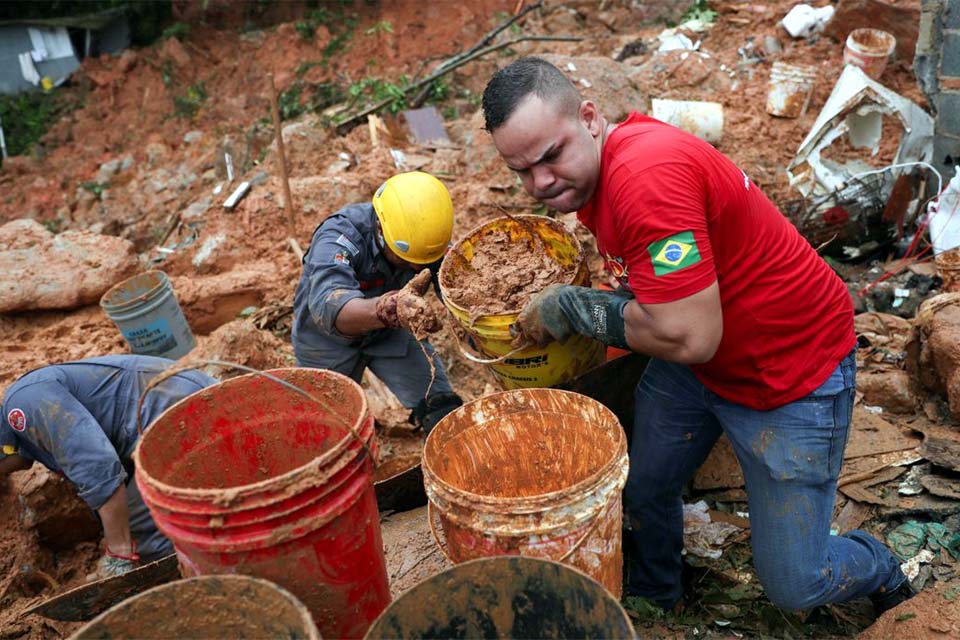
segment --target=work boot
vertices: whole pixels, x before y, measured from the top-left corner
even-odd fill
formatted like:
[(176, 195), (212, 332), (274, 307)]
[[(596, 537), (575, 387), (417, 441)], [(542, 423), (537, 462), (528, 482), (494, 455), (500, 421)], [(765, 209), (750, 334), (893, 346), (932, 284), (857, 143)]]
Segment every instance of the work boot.
[(878, 618), (886, 611), (893, 608), (915, 596), (918, 593), (913, 588), (908, 579), (904, 575), (903, 580), (897, 588), (890, 590), (881, 589), (869, 596), (873, 604), (874, 612)]

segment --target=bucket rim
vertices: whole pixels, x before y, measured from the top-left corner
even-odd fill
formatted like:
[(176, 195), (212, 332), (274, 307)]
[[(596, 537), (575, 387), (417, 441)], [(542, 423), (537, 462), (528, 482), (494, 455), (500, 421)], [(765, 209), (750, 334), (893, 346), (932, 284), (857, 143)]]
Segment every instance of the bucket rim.
[[(163, 271), (159, 269), (152, 269), (139, 273), (126, 278), (110, 287), (100, 298), (99, 304), (103, 309), (109, 313), (115, 311), (123, 311), (132, 306), (138, 305), (155, 296), (157, 292), (170, 284), (169, 276)], [(117, 303), (109, 303), (107, 300), (111, 294), (130, 281), (136, 278), (155, 275), (158, 274), (158, 282), (153, 286), (143, 293), (129, 300)]]
[[(617, 417), (609, 408), (592, 398), (569, 390), (546, 388), (523, 388), (503, 391), (486, 395), (466, 403), (443, 418), (428, 435), (424, 446), (421, 466), (423, 470), (426, 490), (429, 496), (431, 487), (427, 486), (428, 480), (441, 489), (448, 500), (450, 495), (467, 498), (473, 503), (478, 503), (495, 508), (510, 504), (519, 506), (524, 505), (534, 513), (540, 505), (553, 507), (557, 506), (556, 498), (563, 494), (579, 494), (603, 485), (609, 476), (619, 475), (622, 461), (629, 463), (626, 439), (626, 435)], [(585, 478), (565, 488), (523, 497), (503, 497), (484, 495), (461, 489), (442, 479), (429, 463), (428, 454), (435, 433), (440, 433), (444, 422), (459, 413), (466, 413), (470, 407), (508, 394), (513, 395), (557, 395), (584, 399), (599, 409), (617, 428), (613, 430), (615, 451), (610, 461)]]
[(390, 603), (371, 623), (364, 640), (370, 638), (370, 633), (390, 612), (393, 607), (415, 591), (422, 587), (442, 581), (451, 579), (453, 573), (465, 572), (469, 573), (471, 569), (480, 565), (489, 565), (486, 570), (478, 572), (487, 575), (494, 575), (501, 572), (493, 565), (519, 562), (524, 563), (546, 565), (553, 565), (563, 571), (568, 571), (575, 574), (591, 586), (597, 588), (600, 593), (611, 602), (615, 604), (615, 608), (619, 613), (618, 617), (624, 624), (624, 628), (630, 630), (631, 634), (630, 638), (637, 638), (633, 624), (625, 610), (616, 597), (612, 594), (598, 581), (578, 568), (570, 564), (549, 559), (522, 555), (501, 555), (473, 559), (454, 564), (413, 585), (394, 597)]
[[(897, 44), (897, 39), (895, 35), (886, 30), (869, 27), (861, 27), (853, 30), (849, 33), (845, 42), (846, 47), (858, 54), (873, 58), (874, 57), (887, 57), (891, 55), (895, 49)], [(856, 36), (861, 36), (868, 33), (883, 40), (886, 46), (882, 49), (878, 47), (869, 47), (860, 42)]]
[(214, 575), (201, 575), (184, 578), (152, 587), (115, 604), (84, 624), (70, 635), (68, 640), (80, 640), (82, 633), (102, 622), (112, 614), (118, 613), (137, 602), (148, 599), (161, 592), (181, 586), (185, 583), (194, 583), (216, 581), (222, 581), (252, 584), (277, 591), (283, 600), (290, 604), (303, 624), (306, 640), (321, 640), (318, 630), (311, 614), (302, 601), (287, 589), (276, 583), (266, 579), (246, 574), (216, 574)]
[[(360, 450), (358, 456), (366, 456), (366, 450), (345, 426), (346, 433), (331, 448), (304, 464), (272, 477), (252, 483), (222, 488), (198, 488), (178, 487), (157, 479), (145, 469), (141, 462), (142, 445), (153, 431), (151, 427), (194, 397), (221, 386), (263, 377), (255, 373), (249, 373), (224, 380), (186, 396), (164, 410), (160, 415), (144, 428), (143, 434), (138, 438), (132, 457), (136, 474), (152, 489), (165, 495), (194, 502), (201, 502), (224, 506), (234, 504), (243, 499), (265, 494), (274, 494), (295, 483), (300, 477), (328, 464), (339, 457), (353, 446)], [(375, 432), (367, 398), (361, 386), (349, 377), (334, 371), (307, 367), (286, 367), (263, 371), (285, 380), (282, 374), (291, 371), (308, 371), (344, 382), (359, 394), (361, 401), (361, 411), (351, 427), (354, 432), (364, 437), (363, 442), (368, 446), (373, 446)], [(367, 423), (370, 429), (363, 429)]]
[[(467, 241), (474, 238), (493, 225), (507, 221), (523, 220), (527, 219), (544, 223), (565, 235), (571, 242), (578, 255), (578, 259), (569, 281), (555, 284), (571, 284), (576, 278), (578, 273), (586, 259), (581, 243), (574, 233), (567, 229), (563, 223), (543, 215), (531, 214), (517, 214), (500, 216), (486, 221), (475, 226), (465, 233), (451, 246), (440, 265), (437, 277), (444, 304), (456, 311), (470, 317), (470, 311), (452, 300), (449, 296), (444, 281), (448, 262), (446, 256), (450, 255)], [(472, 324), (479, 324), (482, 320), (490, 318), (503, 319), (514, 317), (522, 310), (518, 308), (500, 313), (479, 315), (473, 320)]]

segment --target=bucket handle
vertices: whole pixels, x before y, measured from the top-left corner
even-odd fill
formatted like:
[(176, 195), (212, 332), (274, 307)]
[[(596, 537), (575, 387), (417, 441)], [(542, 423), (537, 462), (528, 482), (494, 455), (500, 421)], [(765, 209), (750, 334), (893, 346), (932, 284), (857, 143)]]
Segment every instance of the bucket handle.
[[(437, 546), (448, 561), (452, 564), (457, 564), (451, 557), (448, 551), (445, 537), (437, 530), (434, 520), (434, 506), (432, 501), (428, 500), (427, 509), (428, 520), (431, 532)], [(554, 559), (549, 559), (558, 562), (565, 562), (585, 541), (598, 527), (603, 510), (602, 508), (593, 518), (592, 522), (585, 532), (570, 549), (565, 552), (558, 558)]]
[(210, 365), (237, 369), (263, 377), (291, 390), (318, 404), (344, 426), (354, 438), (359, 442), (376, 466), (377, 460), (370, 447), (354, 429), (352, 425), (345, 420), (326, 403), (310, 393), (295, 385), (266, 372), (240, 364), (226, 361), (201, 359), (195, 359), (169, 367), (150, 380), (142, 392), (138, 401), (136, 411), (136, 422), (138, 437), (142, 437), (143, 433), (142, 422), (142, 406), (148, 392), (169, 378), (188, 370), (195, 370), (201, 367)]
[(490, 359), (480, 357), (466, 347), (464, 343), (455, 335), (457, 344), (462, 355), (468, 360), (475, 363), (487, 365), (501, 363), (515, 355), (521, 351), (531, 346), (526, 344), (516, 348), (501, 356)]

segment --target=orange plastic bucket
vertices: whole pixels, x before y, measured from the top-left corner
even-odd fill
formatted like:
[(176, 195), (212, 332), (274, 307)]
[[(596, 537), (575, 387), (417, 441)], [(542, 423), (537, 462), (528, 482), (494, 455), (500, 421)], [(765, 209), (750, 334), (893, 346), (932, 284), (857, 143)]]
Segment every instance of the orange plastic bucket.
[(319, 403), (259, 374), (240, 376), (202, 390), (178, 402), (161, 415), (142, 436), (134, 453), (137, 484), (159, 530), (171, 540), (187, 575), (235, 573), (265, 578), (287, 589), (305, 604), (324, 637), (360, 637), (390, 601), (377, 506), (373, 486), (374, 425), (362, 388), (347, 377), (329, 371), (299, 368), (266, 372), (314, 396)]
[(524, 555), (563, 562), (583, 571), (619, 598), (622, 586), (622, 491), (629, 467), (625, 434), (614, 414), (600, 403), (577, 393), (552, 389), (523, 389), (489, 395), (460, 407), (440, 421), (427, 438), (423, 458), (424, 481), (430, 507), (441, 526), (445, 542), (438, 542), (454, 563), (495, 555)]

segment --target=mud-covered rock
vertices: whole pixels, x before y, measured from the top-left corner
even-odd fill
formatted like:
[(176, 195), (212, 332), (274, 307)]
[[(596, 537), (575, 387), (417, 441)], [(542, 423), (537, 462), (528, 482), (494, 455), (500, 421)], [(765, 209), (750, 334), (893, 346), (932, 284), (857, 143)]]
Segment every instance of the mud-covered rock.
[(85, 231), (68, 231), (55, 235), (33, 219), (19, 219), (0, 226), (0, 313), (48, 309), (69, 309), (97, 302), (102, 294), (115, 284), (136, 271), (138, 262), (133, 243), (120, 237), (99, 235)]
[(229, 272), (203, 277), (173, 277), (172, 281), (178, 300), (193, 331), (199, 334), (209, 334), (219, 327), (235, 319), (244, 308), (261, 306), (265, 301), (266, 292), (278, 286), (278, 277), (274, 266), (266, 261), (249, 264)]
[(572, 81), (584, 98), (595, 102), (604, 116), (612, 122), (622, 121), (631, 111), (648, 112), (649, 97), (638, 82), (633, 79), (632, 74), (636, 68), (603, 56), (579, 56), (575, 57), (551, 54), (540, 56), (556, 66)]
[(948, 293), (929, 298), (921, 307), (916, 320), (920, 344), (918, 370), (921, 383), (930, 390), (943, 395), (947, 400), (951, 413), (955, 419), (960, 419), (960, 293)]
[(20, 509), (19, 521), (22, 528), (35, 530), (41, 543), (54, 550), (70, 549), (80, 542), (100, 540), (101, 526), (93, 511), (80, 499), (71, 483), (43, 466), (35, 463), (31, 469), (14, 474), (11, 481), (12, 487), (17, 496)]
[[(234, 320), (220, 327), (208, 336), (199, 340), (199, 344), (186, 359), (216, 360), (235, 363), (262, 370), (295, 366), (295, 361), (290, 344), (281, 340), (268, 331), (258, 329), (250, 320)], [(247, 373), (241, 370), (227, 370), (221, 367), (211, 366), (204, 370), (212, 376), (223, 379)]]

